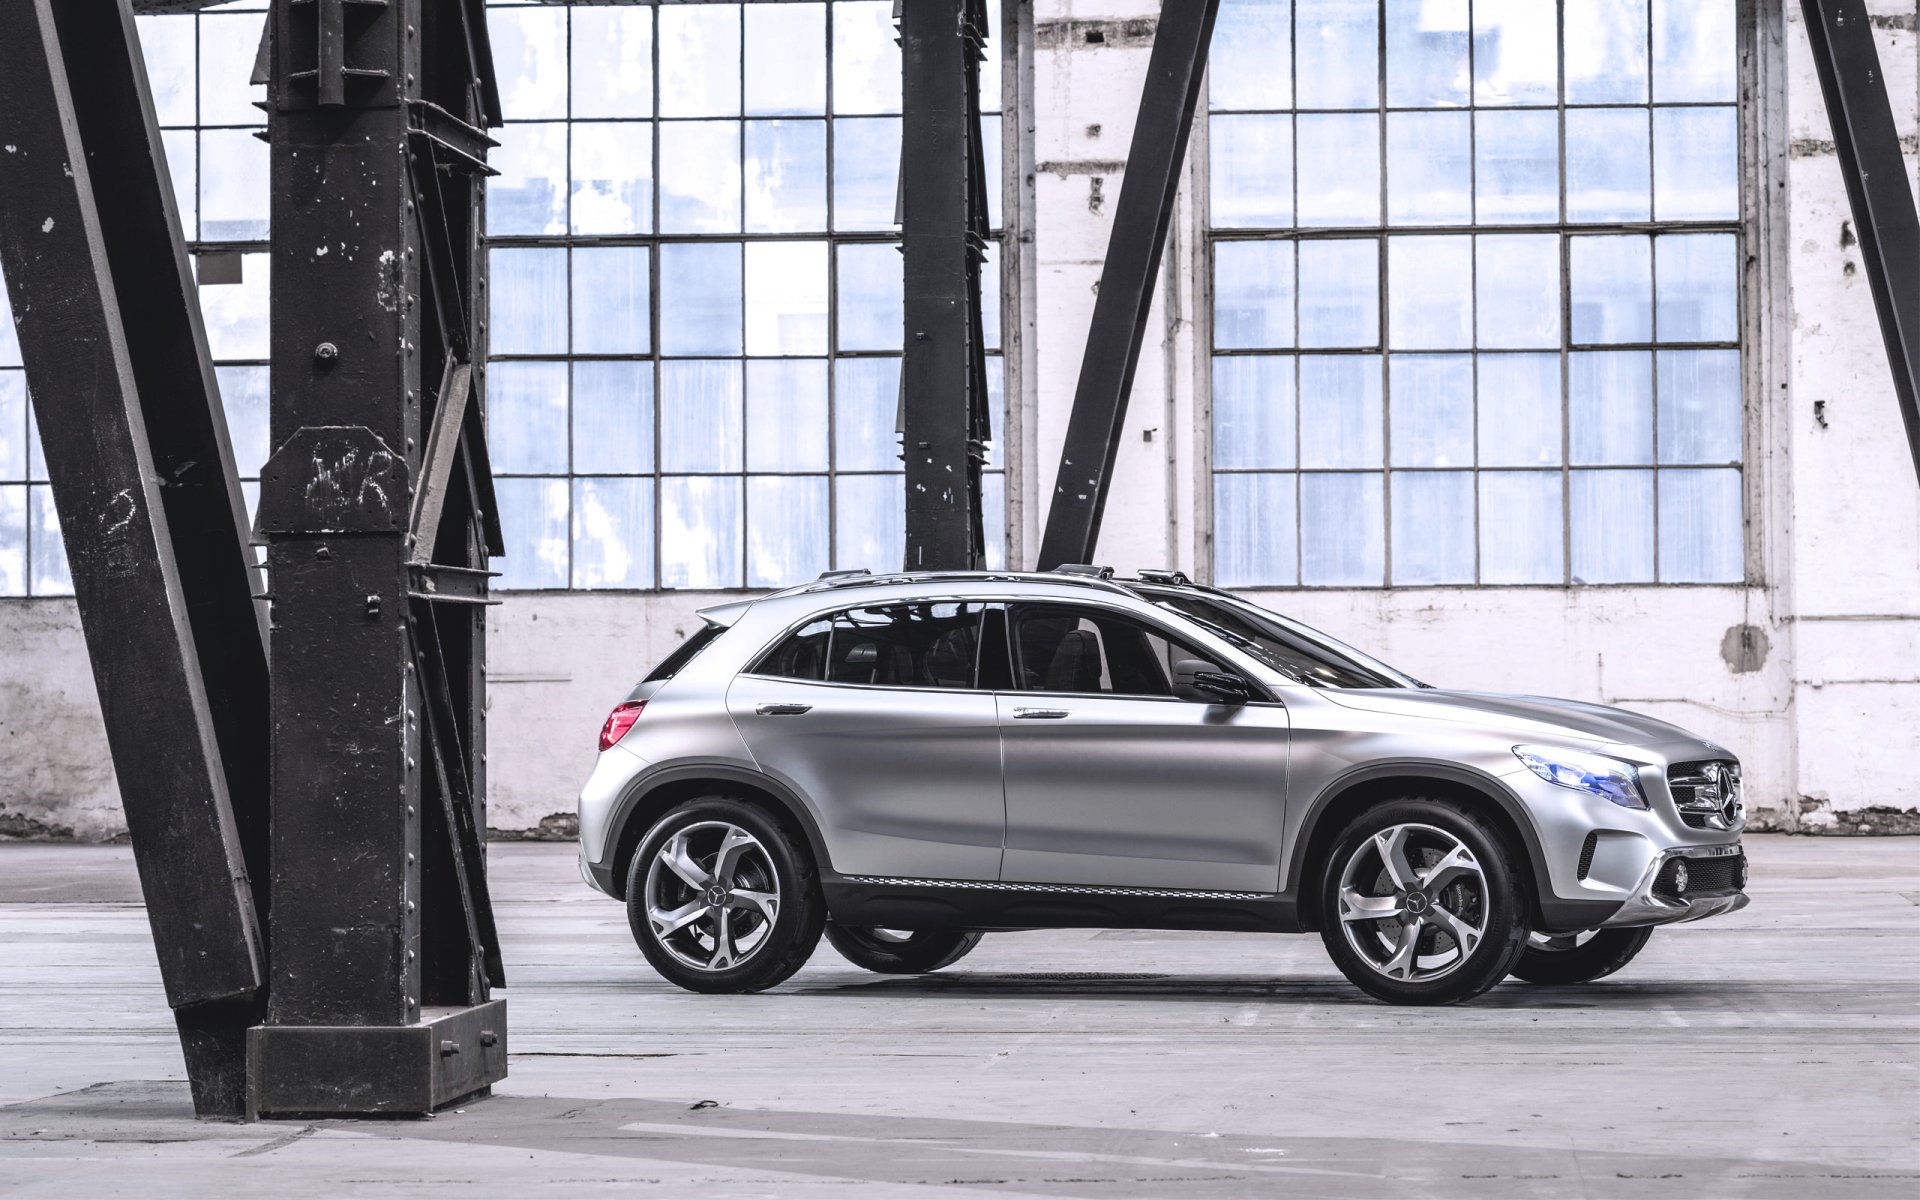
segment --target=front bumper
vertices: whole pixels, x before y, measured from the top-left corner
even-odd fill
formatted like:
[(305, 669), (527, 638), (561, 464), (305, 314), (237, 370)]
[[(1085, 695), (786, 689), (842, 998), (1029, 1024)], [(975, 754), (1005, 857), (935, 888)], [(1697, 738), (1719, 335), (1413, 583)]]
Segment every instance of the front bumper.
[[(1750, 902), (1744, 891), (1746, 871), (1743, 848), (1737, 843), (1684, 847), (1665, 851), (1649, 863), (1640, 881), (1618, 911), (1603, 923), (1603, 927), (1626, 927), (1660, 925), (1698, 920), (1740, 910)], [(1669, 882), (1673, 873), (1667, 868), (1674, 860), (1717, 865), (1729, 858), (1738, 858), (1738, 882), (1730, 889), (1719, 887), (1697, 894), (1673, 891)]]

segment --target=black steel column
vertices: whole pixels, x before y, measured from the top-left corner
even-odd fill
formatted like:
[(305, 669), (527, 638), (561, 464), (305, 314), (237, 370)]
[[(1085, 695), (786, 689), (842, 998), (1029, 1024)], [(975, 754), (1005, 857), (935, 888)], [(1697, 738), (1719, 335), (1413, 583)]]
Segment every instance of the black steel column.
[(902, 382), (902, 414), (906, 496), (906, 569), (977, 569), (985, 560), (979, 479), (989, 436), (980, 278), (988, 227), (980, 130), (979, 69), (987, 28), (984, 0), (919, 0), (903, 6), (900, 27), (903, 62), (903, 136), (901, 196), (905, 282), (905, 340)]
[(1838, 161), (1846, 187), (1916, 471), (1920, 473), (1920, 283), (1920, 225), (1871, 28), (1862, 0), (1801, 0), (1807, 33), (1830, 119)]
[(1218, 8), (1218, 0), (1164, 0), (1158, 22), (1057, 477), (1037, 564), (1043, 570), (1093, 559), (1122, 429), (1171, 218)]

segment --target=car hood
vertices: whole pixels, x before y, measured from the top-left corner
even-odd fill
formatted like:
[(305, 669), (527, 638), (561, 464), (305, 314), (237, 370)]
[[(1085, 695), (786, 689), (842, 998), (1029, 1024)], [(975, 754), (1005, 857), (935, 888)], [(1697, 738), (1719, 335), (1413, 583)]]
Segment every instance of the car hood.
[(1319, 693), (1332, 702), (1355, 710), (1480, 726), (1495, 724), (1524, 736), (1567, 736), (1606, 743), (1644, 746), (1684, 742), (1710, 745), (1697, 735), (1664, 721), (1610, 706), (1545, 697), (1429, 689), (1328, 689)]

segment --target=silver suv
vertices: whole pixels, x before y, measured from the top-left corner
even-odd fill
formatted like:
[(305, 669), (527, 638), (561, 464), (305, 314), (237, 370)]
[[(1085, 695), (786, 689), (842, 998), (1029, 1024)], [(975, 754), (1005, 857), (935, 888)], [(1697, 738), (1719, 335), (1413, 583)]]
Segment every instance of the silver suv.
[(1646, 943), (1654, 926), (1735, 911), (1747, 902), (1739, 764), (1727, 750), (1674, 726), (1608, 706), (1433, 688), (1296, 622), (1167, 570), (1117, 580), (1109, 570), (1077, 566), (1046, 574), (830, 574), (811, 584), (706, 610), (702, 627), (644, 679), (607, 719), (596, 768), (580, 797), (581, 863), (589, 884), (626, 902), (636, 942), (664, 977), (695, 992), (757, 991), (786, 980), (826, 936), (851, 962), (879, 972), (927, 972), (957, 961), (987, 932), (1052, 926), (1319, 932), (1334, 962), (1359, 989), (1391, 1003), (1441, 1004), (1479, 995), (1510, 974), (1537, 984), (1589, 982), (1623, 967)]

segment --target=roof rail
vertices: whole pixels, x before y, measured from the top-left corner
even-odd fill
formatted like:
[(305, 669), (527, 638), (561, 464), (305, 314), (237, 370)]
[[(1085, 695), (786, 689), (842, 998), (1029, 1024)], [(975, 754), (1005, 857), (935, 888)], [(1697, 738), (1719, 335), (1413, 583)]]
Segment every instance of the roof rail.
[(1131, 595), (1131, 591), (1111, 578), (1111, 569), (1089, 568), (1083, 571), (1032, 572), (1010, 571), (907, 571), (878, 573), (841, 571), (827, 572), (815, 581), (788, 589), (778, 594), (782, 595), (857, 587), (953, 581), (1024, 582), (1083, 585)]
[(1061, 564), (1048, 573), (1091, 577), (1103, 580), (1111, 580), (1115, 574), (1112, 567), (1087, 564)]
[(1144, 582), (1175, 586), (1192, 586), (1192, 580), (1182, 571), (1175, 569), (1157, 569), (1141, 568), (1136, 571), (1137, 578)]
[(816, 582), (870, 575), (872, 573), (868, 568), (861, 567), (857, 568), (846, 568), (823, 571), (816, 577)]

